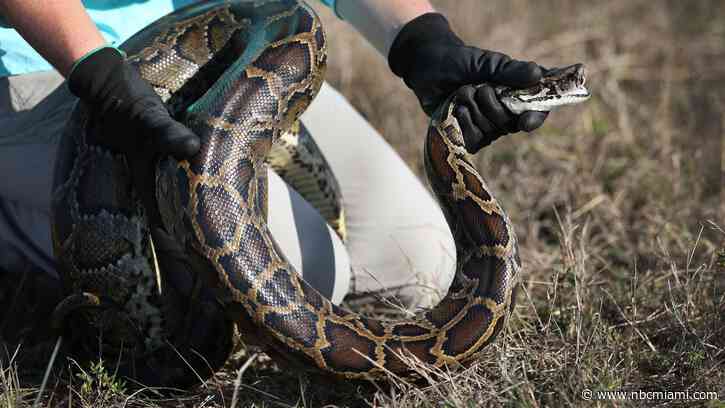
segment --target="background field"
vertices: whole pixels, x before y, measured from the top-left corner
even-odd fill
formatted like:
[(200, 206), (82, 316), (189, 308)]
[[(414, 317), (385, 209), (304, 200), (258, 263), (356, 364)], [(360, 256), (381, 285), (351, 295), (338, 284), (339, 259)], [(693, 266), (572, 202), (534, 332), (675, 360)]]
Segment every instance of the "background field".
[[(237, 387), (241, 406), (364, 406), (387, 407), (566, 406), (592, 405), (581, 398), (583, 390), (715, 391), (725, 400), (725, 127), (725, 12), (722, 1), (594, 0), (443, 0), (434, 2), (468, 42), (552, 67), (582, 61), (589, 69), (589, 87), (595, 96), (586, 104), (554, 113), (543, 128), (532, 134), (519, 134), (500, 140), (477, 156), (476, 163), (517, 226), (525, 270), (523, 286), (511, 325), (477, 367), (459, 373), (424, 373), (428, 379), (421, 388), (402, 382), (378, 385), (332, 383), (279, 370), (260, 356), (245, 370), (240, 388), (234, 385), (235, 374), (252, 353), (240, 349), (223, 373), (207, 384), (170, 401), (148, 390), (132, 397), (97, 378), (89, 388), (58, 386), (49, 396), (51, 406), (70, 399), (73, 406), (228, 406)], [(422, 176), (422, 141), (427, 122), (412, 94), (389, 72), (385, 61), (348, 27), (323, 9), (331, 48), (328, 78), (396, 148), (414, 170)], [(34, 397), (34, 387), (8, 376), (18, 371), (5, 369), (0, 404), (23, 405)], [(648, 401), (648, 404), (725, 406), (722, 401)], [(642, 401), (619, 402), (616, 406), (640, 406)]]

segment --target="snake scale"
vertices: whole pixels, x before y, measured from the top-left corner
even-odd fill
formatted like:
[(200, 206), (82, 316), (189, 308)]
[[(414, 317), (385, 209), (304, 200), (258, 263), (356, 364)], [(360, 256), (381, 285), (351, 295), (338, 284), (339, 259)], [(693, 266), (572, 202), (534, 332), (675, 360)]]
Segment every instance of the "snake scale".
[[(92, 107), (79, 104), (68, 124), (58, 155), (53, 205), (53, 245), (68, 297), (59, 305), (53, 318), (74, 354), (96, 359), (98, 352), (118, 357), (119, 371), (149, 385), (187, 385), (219, 368), (230, 352), (235, 324), (246, 341), (260, 345), (276, 358), (342, 378), (373, 379), (392, 373), (404, 375), (410, 370), (405, 358), (411, 356), (436, 367), (474, 362), (505, 325), (513, 306), (521, 267), (515, 233), (510, 222), (472, 163), (453, 113), (455, 99), (441, 108), (431, 123), (425, 144), (425, 169), (455, 238), (458, 264), (455, 279), (446, 297), (434, 308), (407, 319), (391, 321), (370, 319), (333, 305), (306, 283), (286, 260), (266, 226), (267, 206), (266, 158), (276, 139), (292, 128), (321, 85), (326, 64), (325, 37), (319, 20), (308, 6), (291, 0), (218, 0), (189, 6), (161, 19), (125, 42), (122, 47), (145, 79), (151, 83), (177, 119), (187, 124), (202, 140), (201, 152), (186, 162), (152, 156), (140, 145), (138, 157), (128, 158), (103, 146), (105, 137), (128, 137), (131, 130), (95, 122)], [(561, 99), (561, 94), (583, 89), (582, 67), (551, 71), (534, 92), (499, 89), (500, 99), (529, 103), (548, 111), (547, 100)], [(177, 243), (181, 251), (156, 253), (159, 238)], [(578, 74), (573, 86), (565, 85), (574, 70)]]

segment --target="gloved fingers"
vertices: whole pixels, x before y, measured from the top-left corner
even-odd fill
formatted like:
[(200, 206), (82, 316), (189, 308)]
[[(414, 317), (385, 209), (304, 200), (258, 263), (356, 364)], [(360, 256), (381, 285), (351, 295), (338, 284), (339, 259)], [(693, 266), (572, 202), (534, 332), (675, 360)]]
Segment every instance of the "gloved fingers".
[(159, 128), (157, 132), (153, 137), (153, 143), (155, 151), (164, 154), (170, 154), (178, 160), (182, 160), (190, 158), (198, 152), (200, 148), (200, 139), (188, 127), (170, 118), (163, 127)]
[(478, 128), (483, 134), (489, 134), (496, 131), (496, 127), (491, 123), (481, 111), (475, 98), (476, 88), (472, 85), (468, 85), (463, 87), (462, 87), (457, 91), (456, 98), (458, 104), (466, 107), (474, 126)]
[(488, 85), (484, 85), (477, 88), (475, 95), (476, 104), (486, 118), (502, 133), (512, 133), (518, 131), (516, 124), (517, 121), (516, 116), (509, 112), (498, 99), (493, 88)]
[(453, 113), (456, 118), (461, 129), (465, 144), (466, 150), (471, 153), (475, 153), (480, 145), (483, 144), (484, 135), (473, 123), (469, 109), (464, 105), (458, 105), (455, 109)]
[(542, 77), (542, 69), (536, 63), (511, 59), (510, 60), (500, 63), (495, 72), (488, 81), (501, 85), (519, 88), (525, 88), (536, 84)]
[(461, 129), (465, 144), (466, 150), (470, 153), (475, 154), (482, 148), (490, 144), (499, 137), (504, 134), (497, 130), (489, 123), (482, 128), (476, 125), (473, 120), (469, 108), (465, 105), (460, 104), (456, 107), (453, 113), (457, 120)]
[(163, 154), (170, 154), (179, 160), (187, 159), (197, 153), (200, 147), (200, 141), (197, 135), (192, 132), (189, 128), (173, 119), (163, 105), (159, 104), (145, 109), (139, 118), (137, 124), (147, 136), (151, 138), (150, 142), (154, 151)]
[(526, 132), (530, 132), (540, 127), (544, 122), (548, 116), (549, 112), (533, 111), (526, 111), (519, 116), (517, 125), (519, 129)]

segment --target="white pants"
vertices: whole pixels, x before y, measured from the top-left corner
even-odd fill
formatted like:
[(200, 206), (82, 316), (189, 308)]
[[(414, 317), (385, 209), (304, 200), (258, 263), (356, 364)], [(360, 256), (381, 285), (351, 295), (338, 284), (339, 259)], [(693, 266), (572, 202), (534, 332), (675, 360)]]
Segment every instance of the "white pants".
[[(284, 252), (303, 277), (323, 294), (338, 304), (347, 293), (374, 292), (397, 296), (409, 307), (425, 307), (436, 303), (452, 282), (455, 266), (455, 246), (443, 215), (432, 196), (392, 148), (336, 90), (325, 83), (319, 95), (303, 115), (302, 120), (321, 149), (341, 185), (347, 220), (348, 242), (343, 245), (315, 209), (271, 171), (269, 176), (269, 217), (270, 229)], [(0, 78), (0, 218), (0, 268), (12, 270), (26, 259), (45, 272), (57, 276), (52, 255), (49, 214), (53, 170), (57, 143), (74, 101), (57, 72), (43, 72)]]

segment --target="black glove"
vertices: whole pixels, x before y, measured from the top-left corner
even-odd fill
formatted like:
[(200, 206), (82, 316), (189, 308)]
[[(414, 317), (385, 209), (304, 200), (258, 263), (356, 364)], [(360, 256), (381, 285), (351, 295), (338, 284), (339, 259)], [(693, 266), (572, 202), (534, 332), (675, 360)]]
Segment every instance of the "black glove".
[[(474, 153), (503, 135), (520, 131), (531, 131), (542, 125), (547, 116), (546, 112), (527, 111), (519, 115), (513, 114), (500, 103), (491, 84), (521, 88), (533, 85), (539, 81), (542, 75), (542, 68), (535, 63), (515, 60), (504, 54), (467, 46), (451, 29), (445, 17), (437, 13), (427, 13), (416, 18), (405, 25), (395, 38), (389, 53), (389, 64), (393, 72), (403, 79), (407, 86), (416, 94), (424, 111), (431, 116), (450, 95), (458, 91), (459, 108), (453, 113), (462, 128), (467, 150)], [(488, 83), (480, 88), (473, 85)]]
[(116, 135), (112, 132), (103, 140), (103, 144), (119, 150), (124, 153), (132, 153), (140, 146), (148, 144), (155, 152), (174, 155), (178, 160), (192, 156), (199, 150), (200, 144), (199, 138), (188, 128), (171, 117), (165, 105), (151, 87), (139, 74), (135, 68), (126, 62), (122, 52), (112, 47), (104, 47), (90, 53), (76, 63), (73, 68), (68, 80), (69, 89), (93, 110), (95, 119), (107, 129), (123, 129), (123, 133)]

